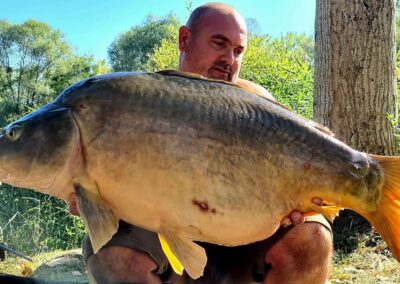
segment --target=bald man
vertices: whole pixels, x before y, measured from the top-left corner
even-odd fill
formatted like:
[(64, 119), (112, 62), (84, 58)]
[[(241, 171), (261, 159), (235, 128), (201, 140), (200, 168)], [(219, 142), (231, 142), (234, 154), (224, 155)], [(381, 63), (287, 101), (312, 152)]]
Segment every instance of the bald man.
[[(244, 246), (231, 248), (204, 243), (200, 244), (206, 249), (208, 260), (203, 277), (197, 280), (192, 280), (186, 275), (179, 277), (173, 273), (165, 256), (162, 251), (156, 234), (122, 222), (117, 233), (107, 245), (94, 256), (88, 237), (84, 242), (84, 253), (90, 277), (98, 283), (202, 283), (206, 284), (221, 283), (252, 283), (256, 282), (271, 283), (325, 283), (328, 277), (332, 251), (332, 239), (330, 226), (322, 216), (305, 219), (300, 212), (294, 211), (282, 221), (282, 227), (272, 236), (264, 241)], [(194, 10), (185, 26), (179, 29), (179, 47), (180, 53), (179, 70), (198, 74), (208, 78), (217, 79), (236, 83), (265, 96), (270, 99), (274, 99), (265, 89), (251, 82), (238, 78), (243, 57), (247, 44), (247, 30), (245, 22), (238, 12), (228, 5), (220, 3), (209, 3)], [(314, 199), (316, 205), (322, 202), (318, 199)]]

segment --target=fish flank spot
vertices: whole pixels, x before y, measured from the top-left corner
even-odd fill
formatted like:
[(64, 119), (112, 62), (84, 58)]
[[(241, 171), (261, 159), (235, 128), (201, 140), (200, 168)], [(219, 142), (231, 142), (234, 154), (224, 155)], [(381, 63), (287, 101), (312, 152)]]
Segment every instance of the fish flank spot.
[(193, 199), (192, 202), (193, 205), (197, 206), (200, 210), (202, 212), (206, 213), (211, 212), (212, 214), (216, 214), (217, 212), (218, 211), (214, 208), (210, 208), (207, 202), (208, 201), (199, 201), (195, 199)]
[(193, 205), (197, 206), (200, 210), (200, 211), (204, 212), (208, 212), (209, 210), (208, 203), (205, 201), (199, 201), (195, 199), (193, 199), (192, 202)]
[(303, 165), (304, 172), (305, 171), (309, 171), (311, 168), (311, 163), (309, 162), (305, 162)]

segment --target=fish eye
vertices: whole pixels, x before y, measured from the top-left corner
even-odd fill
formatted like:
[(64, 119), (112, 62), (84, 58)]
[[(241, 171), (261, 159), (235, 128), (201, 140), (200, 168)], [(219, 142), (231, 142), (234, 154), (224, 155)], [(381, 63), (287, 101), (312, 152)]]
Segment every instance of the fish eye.
[(22, 132), (22, 127), (17, 125), (15, 125), (5, 129), (7, 130), (5, 132), (6, 137), (12, 141), (13, 141), (17, 140), (20, 136)]

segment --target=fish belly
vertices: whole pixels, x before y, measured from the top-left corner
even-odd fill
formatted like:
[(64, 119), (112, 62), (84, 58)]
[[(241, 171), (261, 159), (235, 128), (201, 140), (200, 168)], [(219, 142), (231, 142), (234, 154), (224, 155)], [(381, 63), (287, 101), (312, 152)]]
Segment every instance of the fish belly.
[(197, 139), (179, 137), (175, 135), (153, 134), (138, 136), (137, 141), (129, 144), (133, 150), (122, 153), (107, 151), (108, 154), (96, 155), (96, 161), (92, 161), (91, 176), (95, 177), (102, 196), (109, 204), (118, 218), (156, 232), (166, 228), (180, 231), (192, 239), (227, 245), (238, 245), (264, 239), (276, 231), (282, 218), (292, 205), (285, 201), (280, 191), (273, 188), (274, 184), (268, 184), (263, 166), (263, 158), (258, 153), (244, 147), (227, 147), (219, 142), (209, 138)]

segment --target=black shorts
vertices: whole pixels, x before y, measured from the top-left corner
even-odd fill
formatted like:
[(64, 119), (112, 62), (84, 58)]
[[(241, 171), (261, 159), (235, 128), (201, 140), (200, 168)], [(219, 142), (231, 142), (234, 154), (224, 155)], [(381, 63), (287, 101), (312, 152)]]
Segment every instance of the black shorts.
[[(199, 242), (197, 243), (205, 248), (208, 260), (203, 276), (197, 280), (192, 280), (187, 275), (183, 276), (183, 283), (194, 283), (199, 284), (208, 283), (233, 283), (261, 282), (268, 268), (265, 264), (264, 259), (265, 252), (287, 232), (291, 227), (285, 228), (281, 227), (275, 234), (266, 240), (246, 245), (235, 247), (228, 247)], [(158, 267), (156, 273), (162, 281), (167, 281), (172, 275), (172, 271), (168, 261), (162, 250), (157, 234), (124, 222), (120, 221), (119, 228), (117, 232), (105, 246), (121, 246), (139, 250), (147, 253), (154, 261)], [(88, 235), (83, 241), (83, 253), (85, 262), (94, 253)], [(331, 231), (330, 224), (320, 215), (305, 218), (307, 222), (317, 222), (323, 224)]]

